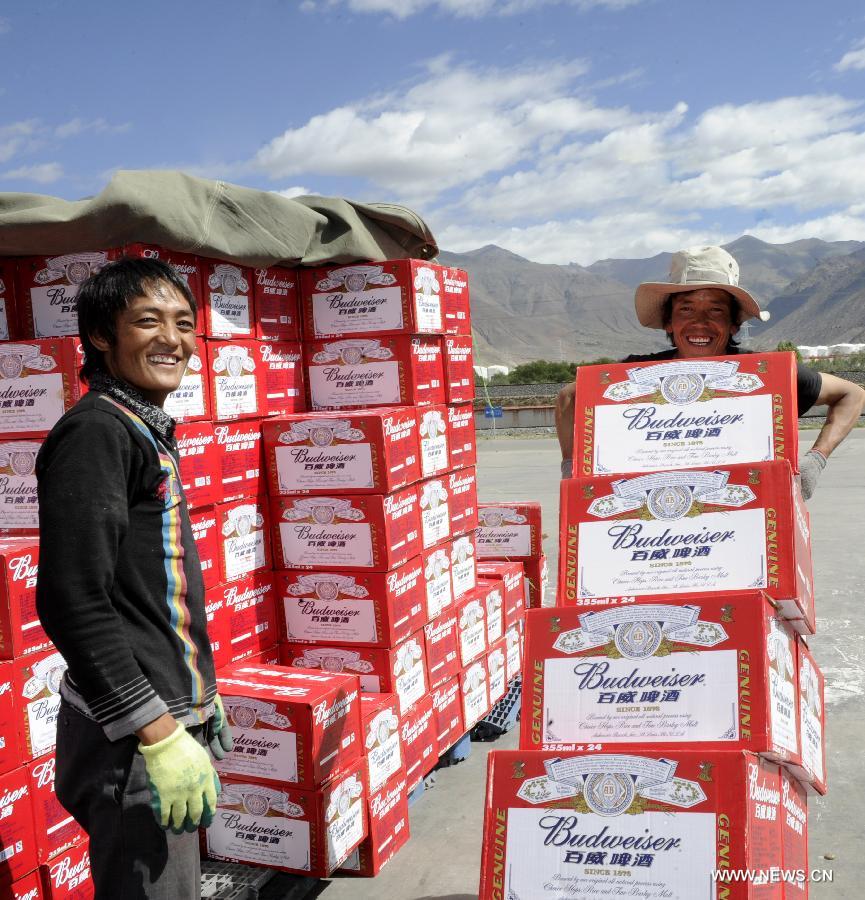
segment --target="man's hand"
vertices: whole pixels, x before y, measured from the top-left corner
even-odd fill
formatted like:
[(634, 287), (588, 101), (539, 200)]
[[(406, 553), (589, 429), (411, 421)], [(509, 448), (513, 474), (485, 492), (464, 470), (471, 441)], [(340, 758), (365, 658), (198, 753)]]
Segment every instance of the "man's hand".
[(139, 750), (143, 755), (151, 791), (151, 806), (157, 820), (163, 828), (171, 827), (175, 832), (196, 830), (199, 826), (208, 827), (213, 819), (220, 784), (207, 752), (186, 730), (182, 724), (177, 722), (175, 732), (154, 744), (139, 744)]
[(813, 495), (819, 477), (827, 463), (826, 457), (819, 451), (812, 449), (799, 461), (800, 481), (803, 497), (806, 501)]
[(209, 748), (214, 758), (218, 760), (224, 759), (233, 749), (233, 735), (225, 714), (221, 697), (217, 694), (215, 700), (215, 710), (211, 727), (211, 732), (208, 742)]

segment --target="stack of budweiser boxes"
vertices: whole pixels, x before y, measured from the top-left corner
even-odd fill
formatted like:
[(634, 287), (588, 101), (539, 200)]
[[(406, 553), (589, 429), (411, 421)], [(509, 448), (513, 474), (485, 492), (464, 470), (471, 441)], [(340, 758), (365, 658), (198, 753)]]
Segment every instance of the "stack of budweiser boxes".
[(650, 897), (807, 898), (807, 794), (826, 790), (822, 676), (804, 640), (815, 628), (808, 516), (794, 475), (797, 456), (796, 370), (792, 354), (760, 353), (733, 357), (586, 367), (577, 372), (574, 477), (562, 483), (557, 607), (527, 612), (520, 750), (491, 754), (480, 897), (566, 895), (575, 900), (622, 894)]

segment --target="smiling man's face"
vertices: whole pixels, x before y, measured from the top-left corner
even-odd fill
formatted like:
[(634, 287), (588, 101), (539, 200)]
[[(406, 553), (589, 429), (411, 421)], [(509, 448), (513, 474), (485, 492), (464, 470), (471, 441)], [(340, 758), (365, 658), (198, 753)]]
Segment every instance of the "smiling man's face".
[(731, 311), (731, 295), (720, 288), (704, 288), (677, 294), (672, 297), (672, 317), (665, 329), (672, 337), (680, 358), (691, 358), (724, 355), (730, 338), (738, 331), (738, 325), (733, 322)]

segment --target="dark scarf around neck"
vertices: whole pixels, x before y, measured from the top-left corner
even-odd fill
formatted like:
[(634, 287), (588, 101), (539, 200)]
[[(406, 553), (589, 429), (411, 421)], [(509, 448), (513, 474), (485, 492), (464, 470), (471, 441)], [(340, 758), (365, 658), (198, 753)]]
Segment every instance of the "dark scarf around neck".
[(176, 447), (174, 435), (176, 421), (161, 408), (145, 399), (136, 388), (124, 381), (115, 378), (106, 372), (100, 370), (95, 372), (89, 377), (88, 386), (91, 391), (105, 394), (125, 406), (138, 416), (166, 442), (172, 450)]

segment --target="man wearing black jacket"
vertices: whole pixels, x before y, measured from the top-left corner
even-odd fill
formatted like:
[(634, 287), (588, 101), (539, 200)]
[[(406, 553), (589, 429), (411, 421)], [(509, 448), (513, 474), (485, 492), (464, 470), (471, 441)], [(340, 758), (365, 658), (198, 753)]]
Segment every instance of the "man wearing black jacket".
[(216, 689), (213, 660), (207, 635), (202, 576), (180, 482), (173, 420), (161, 409), (166, 397), (178, 387), (195, 347), (196, 304), (183, 278), (158, 260), (123, 259), (108, 265), (82, 285), (78, 295), (79, 326), (85, 359), (82, 375), (90, 391), (58, 422), (46, 440), (37, 460), (40, 521), (40, 559), (36, 603), (43, 626), (67, 662), (57, 726), (56, 796), (89, 833), (92, 872), (98, 900), (145, 897), (179, 900), (201, 896), (197, 828), (211, 821), (220, 785), (206, 747), (219, 759), (232, 746)]

